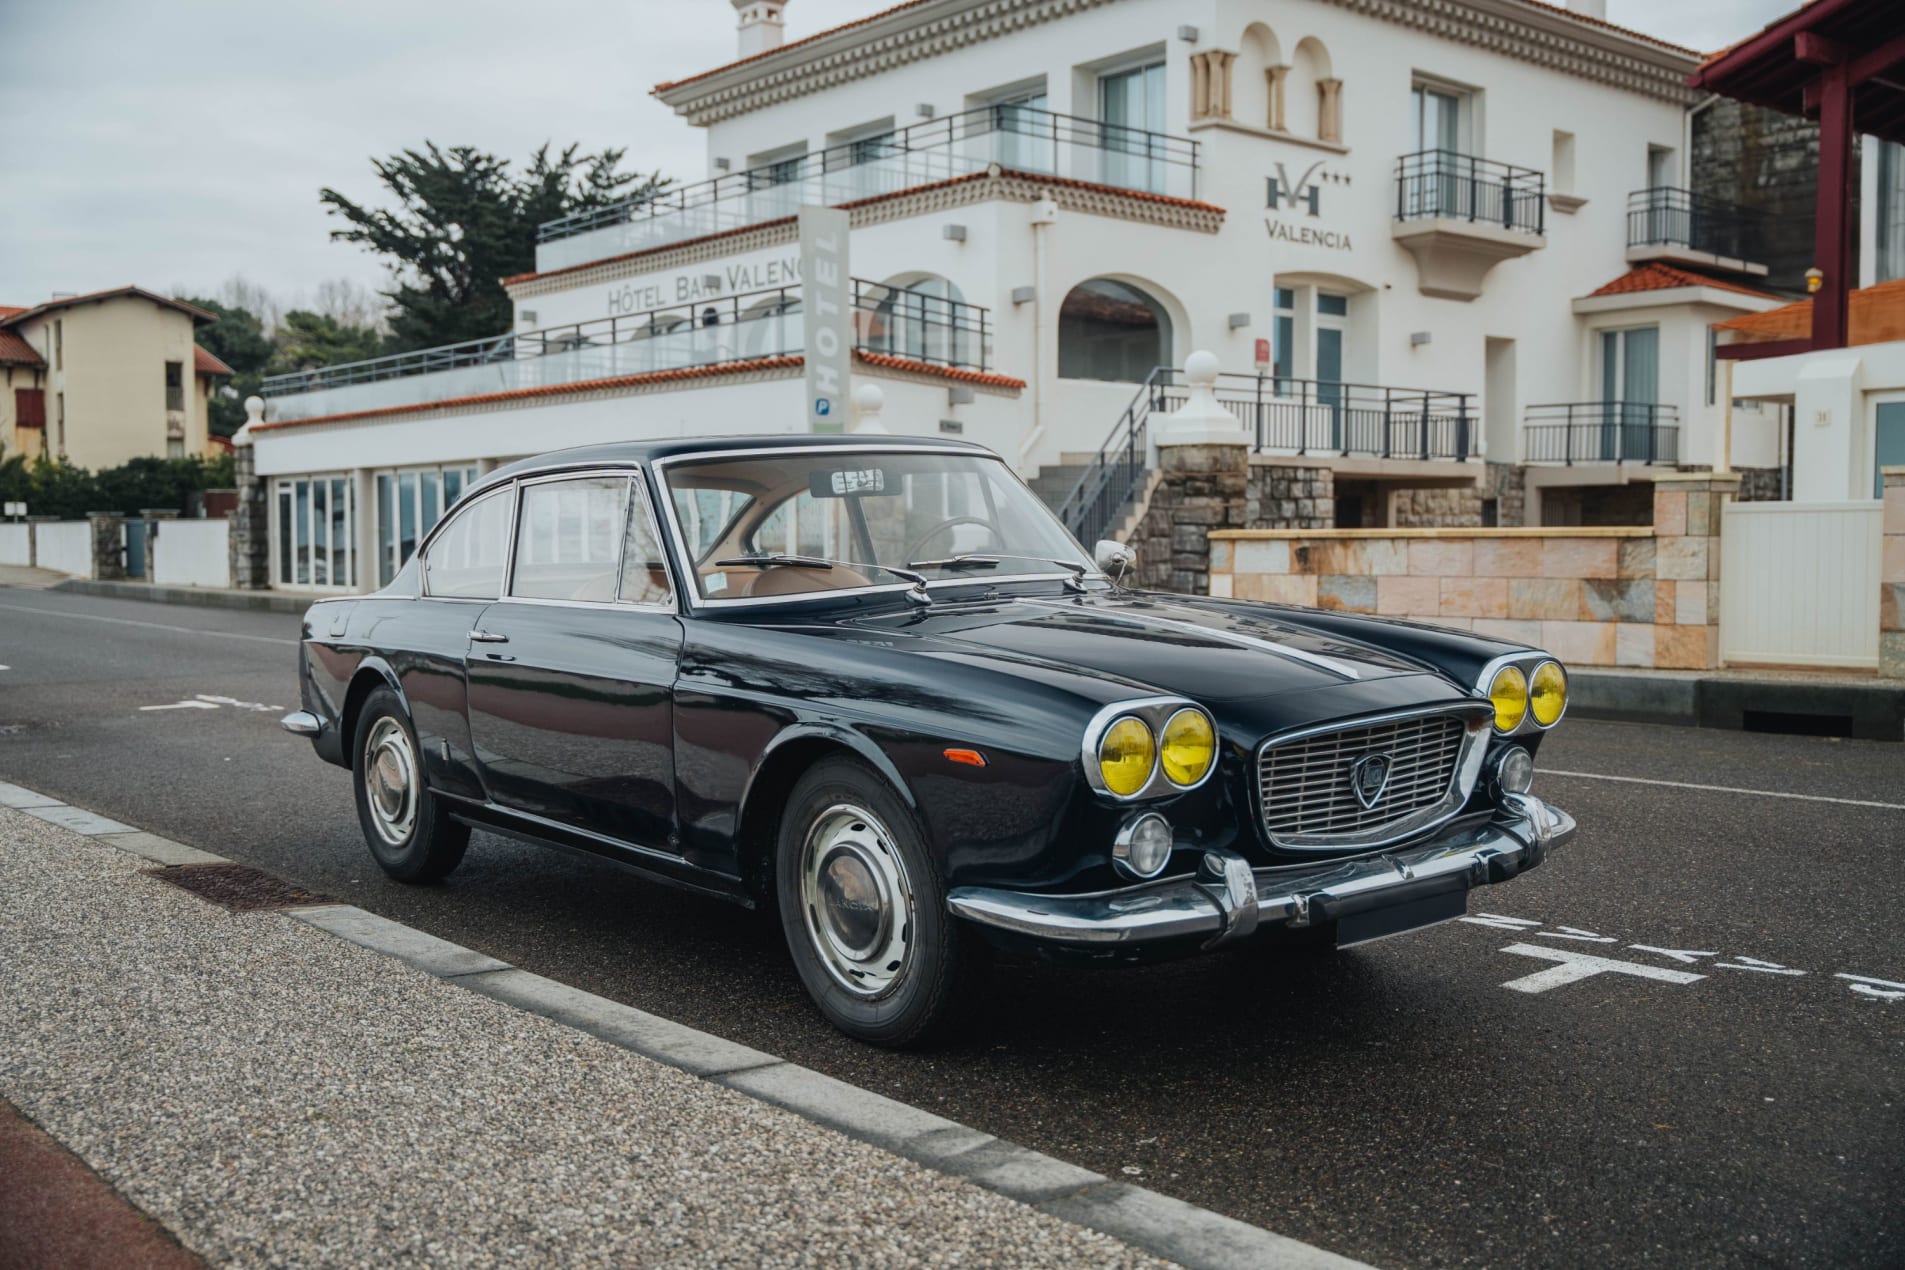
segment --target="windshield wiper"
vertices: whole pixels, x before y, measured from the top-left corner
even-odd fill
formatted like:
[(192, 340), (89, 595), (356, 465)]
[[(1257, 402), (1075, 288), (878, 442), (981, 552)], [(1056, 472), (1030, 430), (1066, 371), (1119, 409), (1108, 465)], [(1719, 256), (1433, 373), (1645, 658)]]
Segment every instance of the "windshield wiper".
[(969, 553), (942, 559), (909, 562), (909, 568), (916, 570), (930, 568), (956, 569), (969, 568), (994, 568), (1004, 560), (1016, 560), (1055, 565), (1082, 582), (1088, 567), (1073, 561), (1007, 553)]
[(882, 564), (838, 560), (787, 553), (758, 553), (723, 559), (715, 562), (716, 567), (725, 568), (735, 566), (763, 568), (781, 566), (820, 569), (843, 568), (857, 570), (877, 569), (898, 577), (912, 584), (907, 596), (921, 603), (929, 602), (925, 576), (915, 571)]

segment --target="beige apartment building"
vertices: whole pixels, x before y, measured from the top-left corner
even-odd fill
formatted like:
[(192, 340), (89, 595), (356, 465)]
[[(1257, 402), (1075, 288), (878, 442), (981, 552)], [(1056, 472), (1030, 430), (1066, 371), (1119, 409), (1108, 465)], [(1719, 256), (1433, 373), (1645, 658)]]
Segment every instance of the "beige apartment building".
[(131, 286), (82, 295), (62, 296), (32, 307), (0, 307), (0, 456), (49, 454), (93, 470), (114, 467), (140, 456), (180, 457), (209, 454), (215, 447), (208, 430), (210, 396), (232, 369), (194, 343), (197, 326), (215, 321), (211, 312)]

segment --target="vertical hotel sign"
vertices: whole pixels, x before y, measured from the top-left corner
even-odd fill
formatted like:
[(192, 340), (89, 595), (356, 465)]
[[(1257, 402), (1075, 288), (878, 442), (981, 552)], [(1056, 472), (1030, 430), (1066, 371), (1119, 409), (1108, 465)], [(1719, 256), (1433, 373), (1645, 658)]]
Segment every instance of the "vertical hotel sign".
[(848, 254), (849, 213), (844, 210), (806, 204), (798, 212), (802, 290), (803, 340), (808, 429), (815, 433), (837, 433), (846, 431), (852, 353), (850, 281)]

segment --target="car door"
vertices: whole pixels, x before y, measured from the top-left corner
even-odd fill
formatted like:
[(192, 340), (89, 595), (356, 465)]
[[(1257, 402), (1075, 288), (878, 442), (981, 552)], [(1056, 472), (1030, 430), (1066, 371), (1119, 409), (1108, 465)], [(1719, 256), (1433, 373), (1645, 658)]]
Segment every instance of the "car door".
[(472, 748), (466, 713), (466, 662), (470, 632), (502, 590), (508, 553), (513, 486), (506, 484), (456, 509), (423, 550), (417, 602), (392, 605), (365, 634), (373, 646), (382, 651), (403, 689), (430, 787), (449, 794), (475, 800), (485, 797), (479, 767)]
[(681, 632), (645, 480), (640, 472), (623, 469), (557, 476), (521, 482), (508, 584), (502, 598), (482, 612), (468, 650), (470, 733), (491, 801), (504, 808), (649, 849), (676, 850), (672, 702)]

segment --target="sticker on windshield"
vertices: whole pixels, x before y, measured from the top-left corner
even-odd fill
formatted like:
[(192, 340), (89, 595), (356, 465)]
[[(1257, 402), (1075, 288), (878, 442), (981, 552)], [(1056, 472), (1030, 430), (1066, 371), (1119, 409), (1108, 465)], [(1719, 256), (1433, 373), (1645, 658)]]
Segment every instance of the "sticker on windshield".
[(877, 468), (869, 468), (814, 474), (810, 482), (811, 493), (816, 497), (842, 497), (883, 493), (886, 487), (885, 470)]

